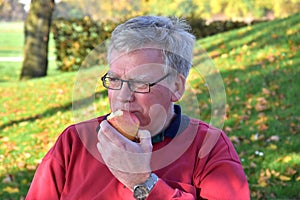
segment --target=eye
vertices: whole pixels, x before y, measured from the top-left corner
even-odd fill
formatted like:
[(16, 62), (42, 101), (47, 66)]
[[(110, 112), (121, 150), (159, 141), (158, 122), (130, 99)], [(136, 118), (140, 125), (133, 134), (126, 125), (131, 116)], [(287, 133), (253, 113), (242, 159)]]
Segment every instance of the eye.
[(106, 77), (106, 84), (110, 86), (108, 87), (119, 87), (121, 83), (120, 79), (112, 77)]
[(106, 78), (110, 81), (118, 81), (119, 79), (118, 78), (108, 77)]
[(148, 83), (140, 82), (132, 82), (133, 87), (137, 89), (147, 89), (148, 87)]

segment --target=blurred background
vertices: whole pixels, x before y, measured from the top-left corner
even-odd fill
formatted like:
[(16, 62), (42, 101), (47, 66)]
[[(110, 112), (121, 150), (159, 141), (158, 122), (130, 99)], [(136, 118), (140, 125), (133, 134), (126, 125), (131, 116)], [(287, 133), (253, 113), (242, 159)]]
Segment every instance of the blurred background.
[[(225, 86), (226, 96), (226, 118), (223, 129), (234, 144), (240, 157), (249, 181), (252, 199), (300, 199), (300, 155), (299, 151), (300, 119), (299, 93), (300, 81), (300, 0), (294, 0), (160, 0), (84, 0), (46, 0), (42, 1), (10, 0), (0, 0), (0, 173), (0, 199), (24, 199), (36, 168), (45, 154), (52, 146), (61, 132), (69, 125), (76, 122), (72, 108), (75, 83), (78, 79), (79, 69), (83, 69), (89, 74), (94, 74), (95, 67), (105, 67), (106, 46), (112, 31), (117, 24), (137, 15), (155, 15), (176, 16), (186, 19), (197, 38), (194, 54), (194, 67), (188, 80), (195, 92), (199, 109), (198, 117), (209, 123), (212, 113), (210, 97), (205, 77), (198, 75), (197, 66), (201, 64), (203, 49), (221, 74)], [(92, 115), (101, 115), (110, 111), (106, 92), (99, 82), (92, 87)], [(94, 54), (93, 59), (86, 62), (90, 54)], [(89, 95), (75, 101), (90, 99)]]

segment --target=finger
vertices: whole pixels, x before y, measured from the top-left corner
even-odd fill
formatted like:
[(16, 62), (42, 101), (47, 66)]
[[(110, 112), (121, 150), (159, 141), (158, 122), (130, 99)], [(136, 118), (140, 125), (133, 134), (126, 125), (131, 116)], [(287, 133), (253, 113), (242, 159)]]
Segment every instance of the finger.
[(106, 133), (106, 132), (110, 131), (106, 126), (106, 125), (101, 122), (99, 126), (100, 126), (100, 128), (98, 132), (98, 140), (100, 143), (107, 142), (111, 142), (109, 138)]
[(97, 144), (97, 148), (101, 155), (103, 153), (103, 149), (99, 141)]
[(99, 152), (100, 153), (104, 163), (102, 163), (109, 167), (112, 167), (111, 160), (113, 157), (111, 153), (111, 149), (109, 148), (105, 148), (105, 145), (104, 145), (99, 142), (97, 144), (97, 148)]
[(149, 131), (147, 130), (139, 130), (137, 136), (138, 134), (138, 136), (140, 140), (140, 146), (147, 152), (153, 151), (152, 150), (152, 146), (151, 135)]

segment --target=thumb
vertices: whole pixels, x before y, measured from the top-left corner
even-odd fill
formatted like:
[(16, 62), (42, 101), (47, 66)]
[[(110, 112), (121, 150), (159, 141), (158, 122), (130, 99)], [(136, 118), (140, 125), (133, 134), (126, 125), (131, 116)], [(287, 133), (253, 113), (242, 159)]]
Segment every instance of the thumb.
[(137, 135), (140, 140), (140, 142), (139, 142), (141, 147), (147, 152), (151, 152), (152, 150), (152, 146), (151, 135), (149, 131), (147, 130), (139, 130)]

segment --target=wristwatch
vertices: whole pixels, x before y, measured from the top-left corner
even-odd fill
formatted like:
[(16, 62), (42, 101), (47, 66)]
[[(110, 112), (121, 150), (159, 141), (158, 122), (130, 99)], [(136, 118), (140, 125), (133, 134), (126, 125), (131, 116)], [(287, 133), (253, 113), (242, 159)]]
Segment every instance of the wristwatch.
[(151, 173), (148, 179), (142, 184), (141, 184), (134, 186), (133, 190), (134, 198), (137, 200), (145, 200), (156, 183), (157, 183), (158, 179), (157, 175), (156, 175), (153, 173)]

